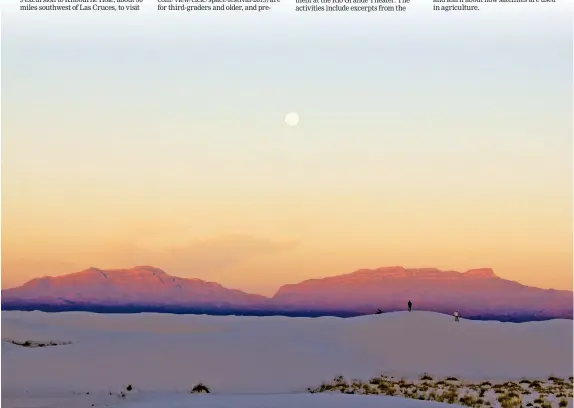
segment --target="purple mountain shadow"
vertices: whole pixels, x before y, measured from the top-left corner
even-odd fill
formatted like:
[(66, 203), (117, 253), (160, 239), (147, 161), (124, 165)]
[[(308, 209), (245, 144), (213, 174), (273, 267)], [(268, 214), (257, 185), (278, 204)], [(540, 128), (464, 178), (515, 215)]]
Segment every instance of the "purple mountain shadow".
[(572, 318), (572, 291), (535, 288), (500, 278), (490, 268), (472, 269), (463, 273), (452, 271), (443, 271), (432, 268), (408, 269), (398, 266), (375, 269), (364, 269), (348, 274), (306, 281), (281, 287), (273, 298), (274, 302), (284, 307), (313, 308), (325, 310), (334, 309), (341, 305), (350, 309), (365, 312), (380, 309), (384, 311), (405, 309), (407, 301), (411, 300), (415, 309), (428, 310), (451, 314), (457, 309), (465, 316), (488, 315), (499, 315), (523, 313), (541, 316)]
[(169, 275), (160, 269), (148, 266), (140, 266), (129, 269), (104, 270), (93, 268), (63, 276), (36, 278), (19, 287), (2, 290), (2, 307), (10, 309), (53, 306), (73, 310), (77, 306), (84, 310), (93, 307), (111, 307), (128, 306), (132, 308), (142, 307), (222, 309), (284, 313), (302, 311), (308, 313), (329, 314), (335, 312), (347, 315), (372, 313), (378, 309), (385, 311), (404, 310), (408, 300), (412, 301), (415, 310), (427, 310), (451, 314), (458, 309), (464, 317), (499, 317), (519, 315), (540, 319), (549, 318), (572, 318), (572, 291), (535, 288), (498, 277), (490, 268), (473, 269), (463, 273), (430, 268), (410, 269), (397, 266), (374, 269), (363, 269), (344, 275), (308, 280), (295, 284), (284, 285), (270, 298), (223, 287), (219, 284), (198, 279), (179, 278)]
[(180, 278), (169, 275), (160, 269), (148, 266), (138, 266), (128, 269), (103, 270), (95, 268), (90, 268), (83, 271), (61, 276), (36, 278), (19, 287), (2, 290), (2, 303), (11, 302), (45, 304), (68, 304), (73, 303), (87, 305), (156, 305), (160, 306), (175, 305), (184, 307), (201, 306), (217, 307), (226, 306), (252, 306), (269, 301), (265, 296), (249, 294), (238, 290), (228, 289), (216, 283), (196, 279)]

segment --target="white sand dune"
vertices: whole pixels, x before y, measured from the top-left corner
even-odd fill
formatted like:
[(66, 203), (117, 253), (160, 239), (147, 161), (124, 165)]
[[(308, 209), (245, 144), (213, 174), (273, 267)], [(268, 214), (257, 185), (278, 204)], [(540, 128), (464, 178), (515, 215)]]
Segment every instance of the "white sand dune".
[(334, 394), (270, 394), (258, 395), (232, 394), (218, 395), (214, 394), (198, 395), (179, 393), (148, 393), (130, 396), (123, 399), (115, 395), (110, 396), (108, 393), (84, 394), (59, 393), (46, 396), (36, 396), (29, 394), (2, 396), (2, 406), (6, 408), (79, 408), (96, 407), (119, 408), (262, 408), (377, 408), (383, 406), (402, 408), (453, 408), (453, 405), (395, 397)]
[[(32, 341), (72, 341), (70, 345), (39, 348), (28, 348), (2, 344), (2, 379), (3, 403), (10, 400), (3, 395), (22, 396), (25, 392), (41, 395), (76, 392), (104, 393), (117, 392), (130, 383), (144, 392), (184, 392), (197, 382), (205, 382), (216, 394), (298, 393), (340, 374), (354, 378), (367, 378), (382, 372), (411, 379), (425, 372), (440, 376), (454, 375), (466, 379), (516, 379), (524, 377), (572, 376), (572, 320), (523, 323), (508, 323), (469, 321), (453, 322), (451, 317), (429, 312), (402, 312), (345, 319), (329, 317), (317, 318), (206, 316), (155, 314), (112, 315), (85, 313), (2, 312), (2, 336), (3, 340)], [(304, 402), (293, 402), (292, 406), (304, 407)], [(230, 406), (225, 405), (193, 405), (203, 407)], [(276, 407), (263, 401), (265, 407)], [(249, 406), (256, 408), (258, 401)], [(316, 396), (291, 397), (311, 398)]]
[(158, 396), (147, 400), (136, 401), (116, 406), (123, 408), (156, 408), (160, 407), (179, 408), (227, 408), (231, 407), (236, 408), (331, 408), (380, 408), (384, 406), (402, 408), (452, 408), (452, 405), (432, 402), (384, 396), (345, 395), (335, 394), (276, 394), (272, 395), (182, 395), (167, 397)]

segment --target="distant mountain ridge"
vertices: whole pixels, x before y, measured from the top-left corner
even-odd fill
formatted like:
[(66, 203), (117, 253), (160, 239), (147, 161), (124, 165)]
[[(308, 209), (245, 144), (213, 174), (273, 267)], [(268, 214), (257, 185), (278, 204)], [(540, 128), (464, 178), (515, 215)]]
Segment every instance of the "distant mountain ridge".
[(129, 304), (199, 306), (223, 306), (231, 304), (237, 306), (257, 305), (268, 300), (264, 296), (246, 293), (238, 290), (226, 288), (217, 283), (191, 278), (181, 278), (169, 275), (161, 269), (148, 266), (138, 266), (128, 269), (104, 270), (92, 267), (82, 271), (62, 276), (35, 278), (20, 287), (2, 290), (2, 303), (14, 301), (36, 303), (49, 302), (67, 304), (93, 304), (114, 305)]
[(534, 288), (500, 278), (489, 268), (472, 269), (465, 272), (445, 271), (433, 268), (406, 268), (398, 266), (359, 270), (347, 274), (308, 280), (299, 283), (284, 285), (270, 298), (224, 287), (217, 283), (191, 278), (181, 278), (169, 275), (161, 269), (149, 266), (138, 266), (133, 268), (107, 270), (92, 268), (63, 276), (36, 278), (19, 287), (2, 290), (2, 309), (38, 310), (157, 311), (220, 314), (227, 313), (309, 315), (332, 315), (347, 316), (374, 313), (378, 308), (385, 312), (404, 309), (407, 301), (412, 300), (415, 309), (449, 313), (459, 310), (463, 316), (471, 318), (487, 318), (512, 320), (512, 315), (523, 320), (539, 320), (553, 318), (572, 318), (572, 291)]
[(350, 309), (364, 312), (378, 308), (387, 311), (404, 309), (407, 300), (412, 300), (415, 308), (452, 314), (457, 309), (466, 316), (526, 313), (535, 316), (572, 318), (572, 292), (529, 287), (516, 282), (500, 278), (489, 268), (472, 269), (462, 273), (455, 271), (443, 271), (433, 268), (417, 268), (409, 269), (397, 266), (374, 269), (363, 269), (348, 274), (319, 279), (313, 279), (281, 287), (272, 299), (285, 307), (314, 308), (328, 310), (343, 304)]

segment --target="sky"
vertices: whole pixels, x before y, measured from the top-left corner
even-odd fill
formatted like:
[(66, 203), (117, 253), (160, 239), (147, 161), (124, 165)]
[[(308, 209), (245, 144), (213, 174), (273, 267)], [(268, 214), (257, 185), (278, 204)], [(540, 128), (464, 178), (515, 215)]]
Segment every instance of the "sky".
[[(572, 289), (572, 21), (567, 2), (539, 4), (499, 4), (478, 13), (431, 13), (429, 2), (414, 5), (409, 15), (298, 15), (285, 3), (272, 15), (166, 15), (148, 9), (135, 16), (55, 16), (18, 12), (14, 0), (2, 15), (2, 287), (16, 286), (34, 277), (65, 274), (90, 267), (113, 268), (152, 264), (175, 276), (200, 278), (256, 293), (272, 294), (281, 284), (382, 266), (429, 267), (459, 270), (491, 266), (500, 277), (543, 288)], [(298, 126), (286, 126), (284, 116), (293, 111), (300, 115)]]

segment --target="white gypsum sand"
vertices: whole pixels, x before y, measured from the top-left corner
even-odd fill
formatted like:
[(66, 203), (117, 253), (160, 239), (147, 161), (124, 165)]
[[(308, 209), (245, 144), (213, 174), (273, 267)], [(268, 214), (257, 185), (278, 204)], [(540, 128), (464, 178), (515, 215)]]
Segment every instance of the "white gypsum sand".
[[(367, 381), (381, 373), (398, 378), (416, 380), (426, 371), (436, 378), (454, 376), (465, 381), (506, 381), (524, 378), (544, 379), (551, 375), (566, 378), (572, 375), (572, 320), (520, 323), (487, 322), (462, 320), (456, 324), (452, 317), (430, 312), (401, 312), (345, 319), (331, 317), (311, 318), (172, 315), (168, 314), (119, 314), (16, 312), (2, 312), (2, 340), (20, 342), (72, 342), (52, 347), (23, 347), (4, 341), (2, 347), (2, 406), (71, 407), (135, 404), (147, 407), (177, 408), (193, 397), (193, 407), (241, 407), (240, 400), (251, 407), (324, 406), (328, 394), (309, 394), (297, 395), (338, 375)], [(388, 404), (430, 404), (429, 402), (378, 396), (338, 395), (338, 405), (361, 408), (381, 403), (381, 398), (390, 398)], [(206, 383), (213, 395), (187, 395), (193, 384)], [(134, 389), (123, 398), (118, 395), (130, 383)], [(238, 402), (229, 406), (230, 397)], [(340, 406), (328, 401), (328, 406)]]

